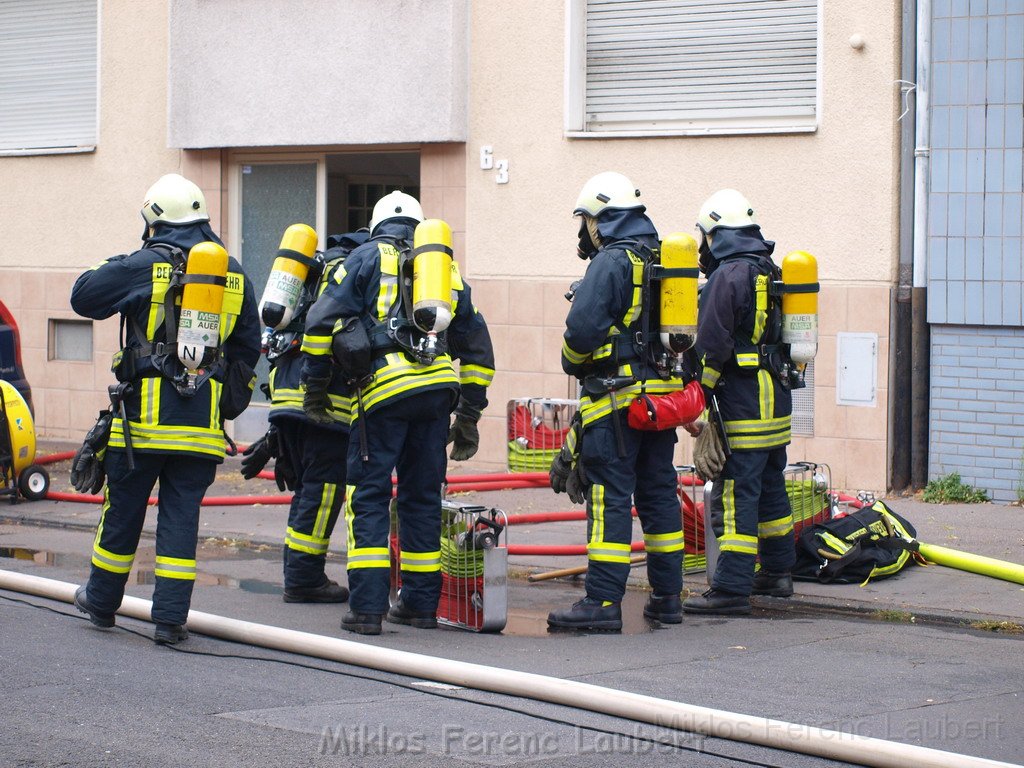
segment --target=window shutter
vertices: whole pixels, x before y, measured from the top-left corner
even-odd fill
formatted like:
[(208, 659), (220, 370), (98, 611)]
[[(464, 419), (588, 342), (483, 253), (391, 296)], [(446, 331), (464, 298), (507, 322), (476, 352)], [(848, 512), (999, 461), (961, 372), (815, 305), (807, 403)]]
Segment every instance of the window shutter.
[(97, 0), (4, 0), (0, 5), (0, 153), (13, 154), (51, 150), (64, 151), (94, 148), (97, 138)]
[(817, 100), (818, 0), (586, 0), (586, 64), (585, 125), (587, 130), (640, 129), (662, 127), (692, 128), (716, 122), (737, 121), (750, 124), (779, 122), (814, 124)]

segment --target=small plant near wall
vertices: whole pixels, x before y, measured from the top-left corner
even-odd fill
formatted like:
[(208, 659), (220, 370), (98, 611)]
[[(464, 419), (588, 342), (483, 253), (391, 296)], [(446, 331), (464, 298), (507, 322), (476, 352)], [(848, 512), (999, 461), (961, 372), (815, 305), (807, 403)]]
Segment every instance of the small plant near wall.
[(1020, 506), (1024, 506), (1024, 454), (1022, 454), (1019, 471), (1019, 475), (1016, 490), (1016, 504)]
[(987, 492), (963, 483), (959, 473), (951, 473), (928, 483), (923, 491), (921, 498), (925, 503), (980, 503), (990, 501)]

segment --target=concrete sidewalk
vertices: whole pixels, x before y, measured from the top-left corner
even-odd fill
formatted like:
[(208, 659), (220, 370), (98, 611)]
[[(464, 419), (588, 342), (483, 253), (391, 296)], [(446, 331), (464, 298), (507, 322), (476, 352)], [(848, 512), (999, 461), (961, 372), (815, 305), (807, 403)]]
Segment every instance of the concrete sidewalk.
[[(909, 567), (894, 578), (858, 585), (826, 585), (798, 581), (793, 600), (762, 599), (758, 604), (776, 610), (865, 614), (891, 621), (926, 621), (961, 624), (994, 629), (1004, 621), (1003, 631), (1015, 631), (1024, 621), (1024, 586), (937, 566)], [(1024, 562), (1024, 508), (995, 505), (933, 505), (901, 498), (885, 500), (916, 527), (920, 541), (1019, 563)], [(268, 549), (281, 547), (287, 512), (283, 504), (203, 508), (200, 536), (244, 548)], [(51, 526), (82, 530), (93, 530), (99, 518), (99, 505), (41, 501), (0, 506), (0, 522)], [(458, 494), (457, 500), (501, 508), (510, 514), (572, 509), (567, 498), (543, 489)], [(585, 522), (516, 525), (509, 530), (510, 542), (518, 544), (582, 544), (585, 540)], [(229, 459), (222, 467), (209, 496), (280, 494), (273, 483), (265, 480), (244, 481), (238, 473), (239, 459)], [(525, 581), (526, 574), (586, 564), (583, 557), (511, 556), (510, 574)], [(70, 491), (67, 461), (49, 466), (52, 491)], [(344, 552), (344, 536), (334, 535), (331, 546), (332, 576), (337, 574)], [(686, 587), (695, 592), (706, 588), (706, 574), (693, 572), (685, 577)], [(646, 585), (646, 575), (641, 565), (632, 570), (631, 584), (640, 589)], [(40, 454), (69, 449), (65, 445), (49, 444), (40, 448)], [(154, 535), (156, 514), (148, 518), (144, 535)], [(643, 537), (637, 523), (634, 539)]]

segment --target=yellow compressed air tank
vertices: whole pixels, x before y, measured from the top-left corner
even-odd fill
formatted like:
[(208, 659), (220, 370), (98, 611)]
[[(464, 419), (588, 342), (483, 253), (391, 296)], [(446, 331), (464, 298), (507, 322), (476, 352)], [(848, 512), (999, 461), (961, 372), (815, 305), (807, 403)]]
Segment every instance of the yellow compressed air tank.
[(452, 234), (448, 223), (438, 219), (427, 219), (417, 225), (414, 233), (412, 294), (413, 300), (413, 320), (417, 327), (429, 334), (435, 334), (446, 330), (452, 319), (451, 290), (452, 258)]
[[(9, 382), (0, 379), (0, 387), (3, 391), (3, 405), (10, 441), (14, 475), (19, 474), (35, 460), (36, 442), (33, 419), (28, 404), (18, 390)], [(8, 482), (13, 482), (16, 478), (8, 477)]]
[(219, 347), (220, 321), (228, 267), (228, 254), (223, 247), (213, 242), (207, 241), (193, 246), (187, 258), (178, 329), (178, 358), (187, 370), (193, 373), (212, 361)]
[(282, 329), (291, 321), (301, 296), (303, 286), (307, 278), (317, 248), (317, 236), (314, 230), (306, 224), (298, 223), (288, 227), (283, 236), (260, 303), (260, 315), (265, 325), (276, 330)]
[(698, 242), (688, 233), (672, 233), (662, 240), (660, 261), (662, 268), (670, 271), (661, 279), (660, 294), (660, 336), (663, 347), (675, 353), (681, 353), (694, 345), (697, 329)]
[(814, 256), (804, 251), (795, 251), (785, 256), (782, 262), (782, 279), (784, 286), (782, 302), (782, 342), (789, 345), (791, 359), (801, 367), (812, 361), (816, 354), (818, 330), (818, 294), (819, 290), (817, 262)]

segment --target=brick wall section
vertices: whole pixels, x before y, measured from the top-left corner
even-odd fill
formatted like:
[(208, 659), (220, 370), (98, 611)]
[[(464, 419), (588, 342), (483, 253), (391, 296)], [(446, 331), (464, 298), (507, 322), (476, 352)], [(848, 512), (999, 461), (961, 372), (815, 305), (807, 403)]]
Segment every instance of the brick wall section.
[(931, 326), (931, 378), (929, 464), (930, 480), (956, 471), (966, 483), (988, 491), (994, 501), (1015, 501), (1024, 489), (1024, 334), (1024, 328), (1007, 328), (948, 326)]

